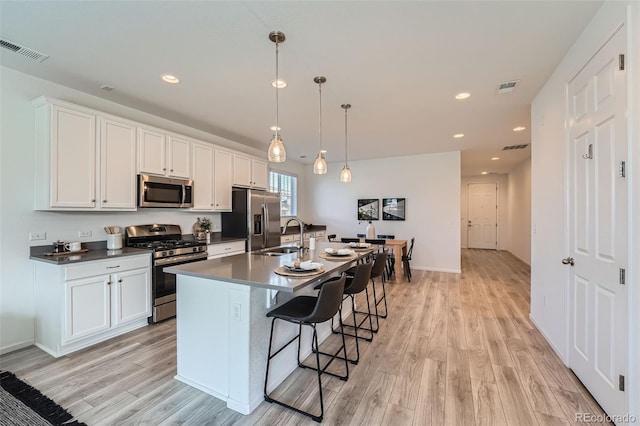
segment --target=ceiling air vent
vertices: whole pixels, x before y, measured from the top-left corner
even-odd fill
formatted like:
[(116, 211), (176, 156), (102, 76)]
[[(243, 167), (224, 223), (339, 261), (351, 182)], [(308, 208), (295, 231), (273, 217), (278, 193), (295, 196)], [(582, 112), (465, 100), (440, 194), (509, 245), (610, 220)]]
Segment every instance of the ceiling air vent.
[(497, 88), (497, 94), (505, 94), (513, 92), (513, 91), (519, 80), (511, 80), (513, 81), (508, 81), (500, 83)]
[(48, 58), (49, 56), (31, 49), (21, 46), (9, 41), (4, 39), (0, 39), (0, 46), (15, 53), (17, 53), (35, 61), (42, 62)]
[(524, 149), (529, 145), (527, 144), (522, 144), (520, 145), (516, 145), (506, 146), (502, 149), (505, 150), (515, 150)]

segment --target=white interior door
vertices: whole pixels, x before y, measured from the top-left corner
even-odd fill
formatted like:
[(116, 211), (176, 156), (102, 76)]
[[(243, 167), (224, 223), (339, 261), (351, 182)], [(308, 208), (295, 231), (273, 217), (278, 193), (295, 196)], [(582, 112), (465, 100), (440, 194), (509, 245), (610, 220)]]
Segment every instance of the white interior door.
[(468, 184), (468, 225), (467, 229), (468, 233), (468, 248), (493, 249), (497, 249), (497, 184), (495, 183), (472, 183)]
[(619, 66), (619, 55), (625, 52), (625, 30), (621, 29), (590, 61), (585, 67), (569, 84), (567, 94), (569, 195), (569, 238), (570, 256), (575, 263), (570, 267), (570, 325), (569, 365), (609, 416), (626, 413), (626, 399), (619, 383), (625, 374), (627, 362), (627, 287), (621, 284), (621, 270), (627, 267), (627, 179), (621, 176), (620, 167), (627, 155), (626, 110), (626, 76)]

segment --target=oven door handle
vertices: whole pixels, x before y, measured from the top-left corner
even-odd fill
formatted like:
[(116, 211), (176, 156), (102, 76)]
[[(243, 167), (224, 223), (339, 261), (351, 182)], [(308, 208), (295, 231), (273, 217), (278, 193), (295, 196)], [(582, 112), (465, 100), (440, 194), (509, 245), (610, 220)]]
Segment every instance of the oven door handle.
[(206, 260), (208, 255), (207, 252), (202, 252), (196, 254), (175, 256), (166, 258), (156, 259), (154, 265), (157, 266), (172, 264), (185, 263), (192, 261), (202, 260)]
[(180, 186), (182, 186), (182, 187), (181, 207), (183, 207), (185, 203), (186, 195), (186, 185), (184, 184)]

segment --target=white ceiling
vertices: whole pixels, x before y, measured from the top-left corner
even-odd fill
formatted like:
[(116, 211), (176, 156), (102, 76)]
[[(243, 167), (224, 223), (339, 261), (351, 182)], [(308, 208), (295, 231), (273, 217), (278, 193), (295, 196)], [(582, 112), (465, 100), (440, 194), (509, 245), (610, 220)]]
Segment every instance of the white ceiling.
[[(311, 163), (319, 148), (318, 125), (318, 88), (312, 78), (323, 74), (328, 80), (323, 86), (323, 140), (328, 162), (344, 160), (344, 112), (339, 105), (349, 102), (349, 158), (354, 160), (462, 150), (463, 175), (475, 175), (483, 171), (504, 173), (531, 155), (529, 150), (502, 152), (502, 146), (530, 143), (530, 102), (599, 7), (602, 1), (468, 1), (407, 1), (200, 1), (0, 2), (0, 35), (5, 39), (51, 56), (41, 64), (1, 48), (0, 60), (3, 65), (249, 145), (266, 151), (275, 119), (275, 91), (270, 84), (275, 76), (275, 46), (267, 37), (272, 29), (284, 32), (287, 38), (280, 48), (280, 75), (289, 85), (280, 92), (280, 124), (288, 158)], [(496, 95), (496, 87), (501, 81), (521, 80), (513, 94)], [(168, 85), (159, 79), (162, 73), (172, 73), (182, 78), (180, 85)], [(465, 90), (473, 95), (465, 101), (455, 101), (454, 95)], [(511, 128), (523, 125), (528, 129), (515, 134)], [(99, 89), (104, 83), (116, 88), (110, 92)], [(464, 139), (453, 139), (453, 133), (465, 133)]]

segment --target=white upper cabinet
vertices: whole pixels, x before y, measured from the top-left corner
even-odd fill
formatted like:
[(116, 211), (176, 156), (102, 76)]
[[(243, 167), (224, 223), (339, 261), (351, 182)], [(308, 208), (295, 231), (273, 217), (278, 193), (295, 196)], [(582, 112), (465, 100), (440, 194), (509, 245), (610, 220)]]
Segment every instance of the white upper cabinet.
[(193, 196), (194, 204), (192, 210), (203, 210), (208, 211), (214, 209), (214, 146), (203, 143), (192, 143), (192, 166), (194, 186), (193, 189)]
[(191, 178), (191, 172), (190, 167), (191, 161), (191, 143), (188, 139), (167, 134), (161, 130), (147, 127), (138, 127), (138, 172), (172, 177)]
[(214, 210), (223, 210), (230, 211), (232, 208), (232, 182), (233, 160), (233, 154), (227, 150), (215, 149), (214, 176)]
[(191, 142), (187, 139), (170, 135), (167, 139), (167, 144), (168, 176), (187, 178), (191, 178), (191, 172), (190, 168), (191, 160)]
[(105, 115), (100, 115), (95, 111), (51, 98), (41, 97), (33, 101), (35, 109), (35, 159), (36, 163), (35, 198), (35, 210), (95, 210), (100, 209), (135, 210), (135, 127), (130, 123)]
[(233, 154), (225, 150), (214, 148), (214, 146), (206, 143), (192, 142), (192, 167), (194, 186), (194, 205), (192, 210), (205, 211), (229, 211), (232, 207), (231, 203), (232, 183), (232, 172), (233, 166), (232, 162)]
[(101, 209), (136, 209), (136, 128), (134, 123), (129, 123), (123, 120), (118, 120), (111, 118), (100, 118), (100, 190), (99, 205)]
[(233, 184), (237, 186), (265, 189), (267, 188), (267, 165), (266, 161), (253, 158), (243, 154), (234, 153), (234, 157)]

